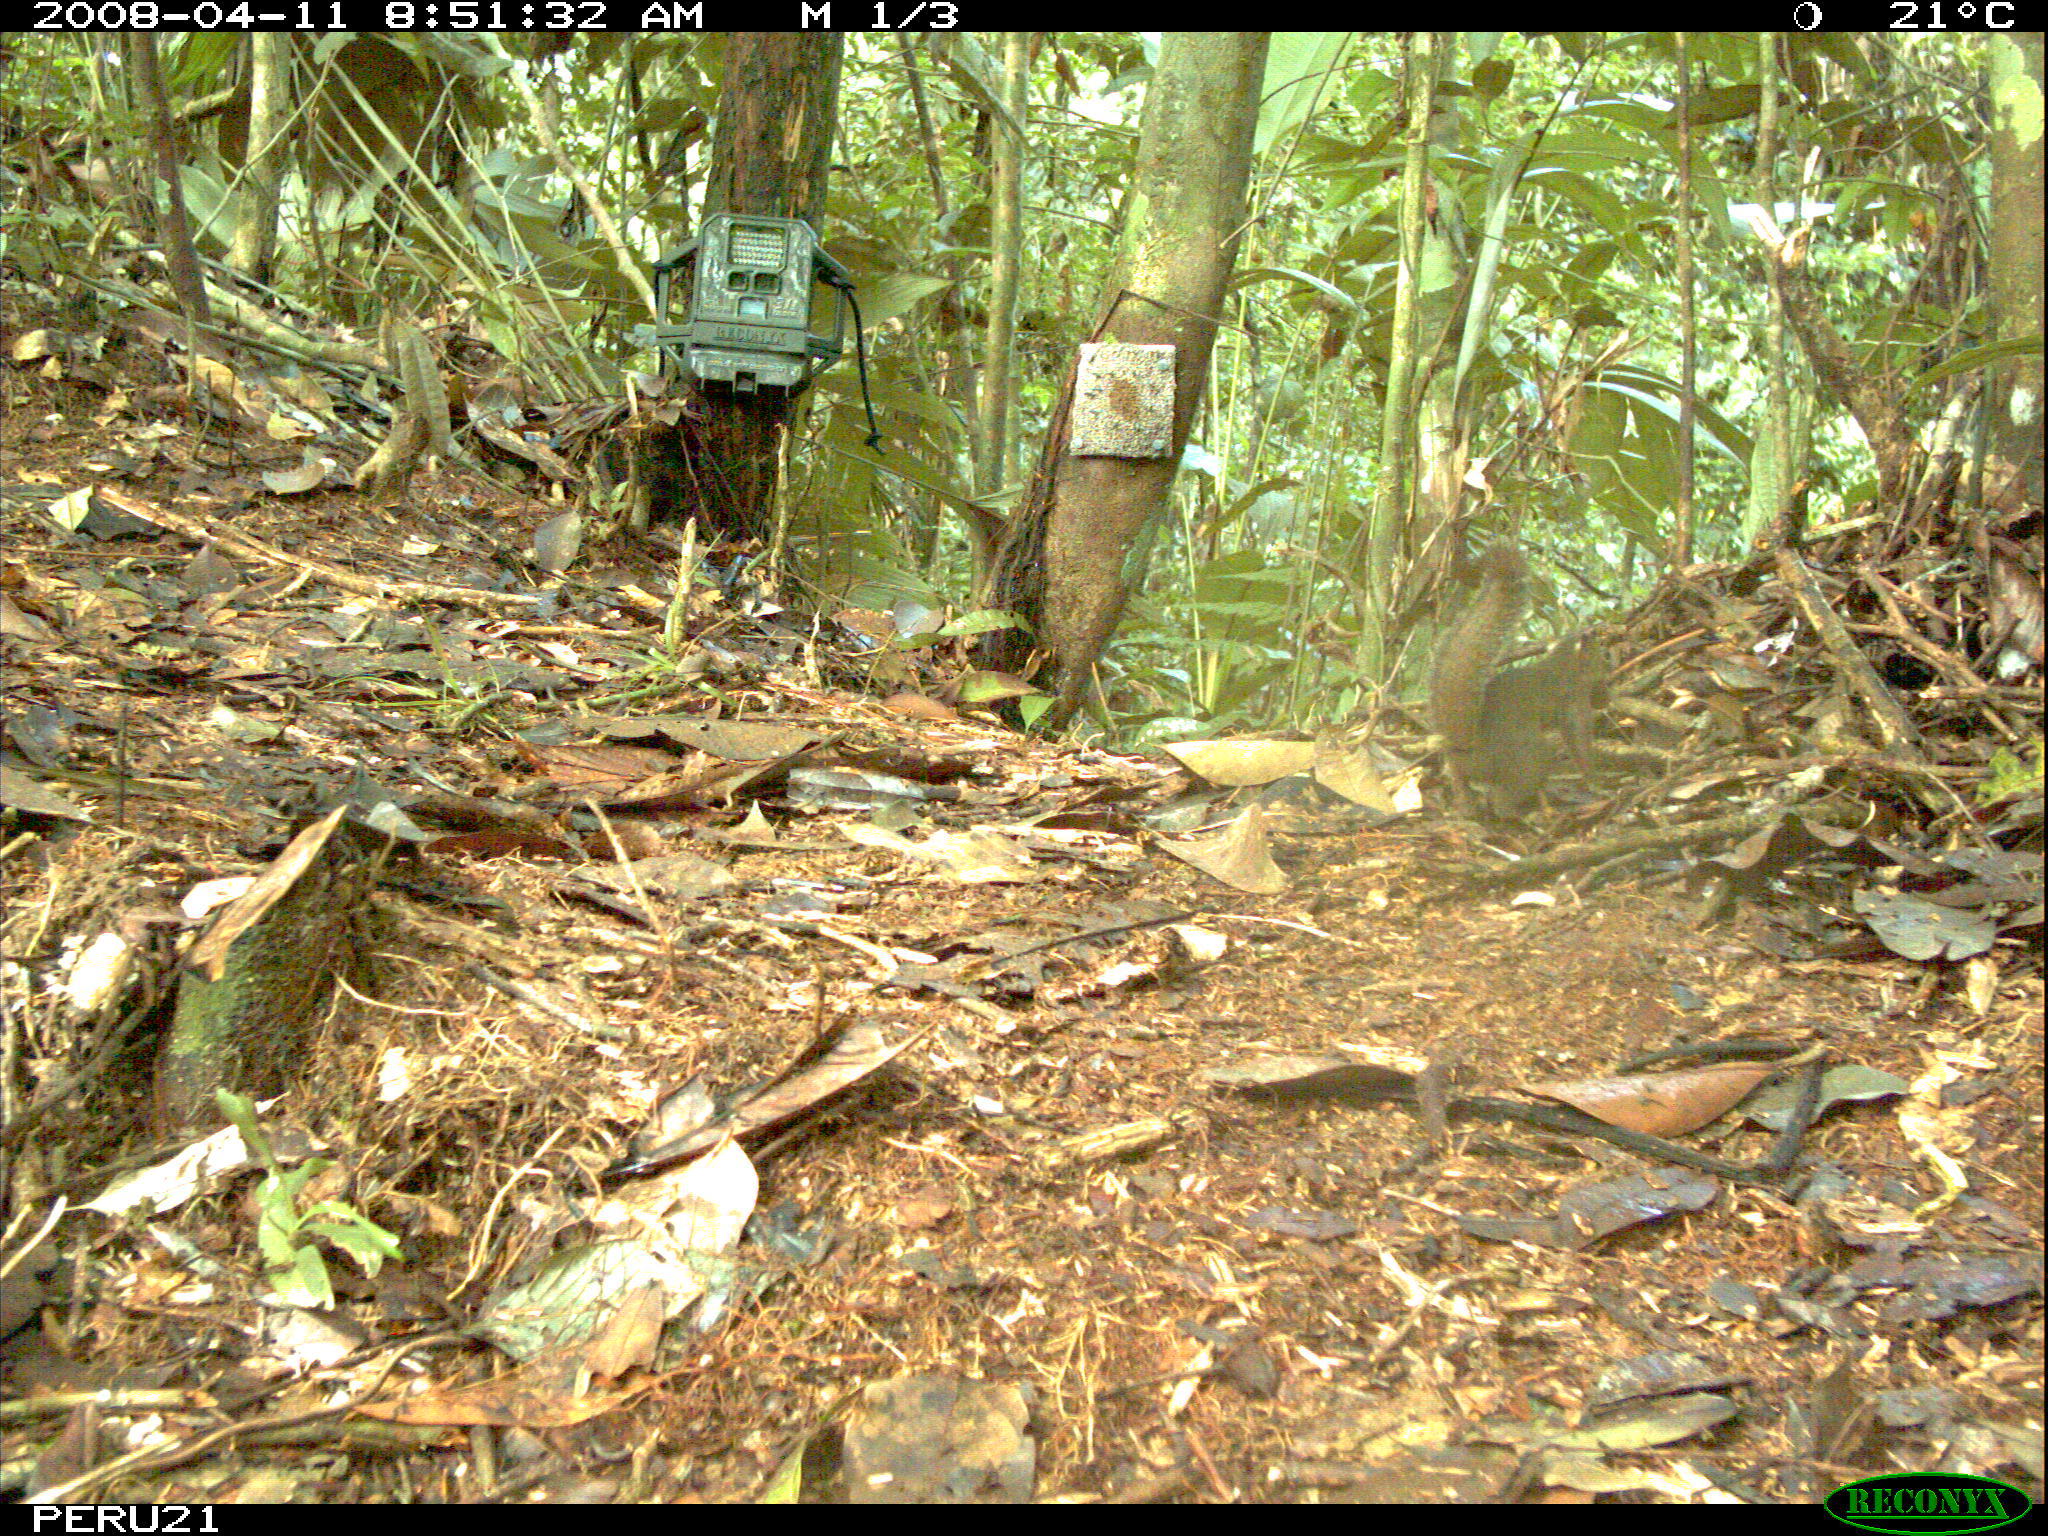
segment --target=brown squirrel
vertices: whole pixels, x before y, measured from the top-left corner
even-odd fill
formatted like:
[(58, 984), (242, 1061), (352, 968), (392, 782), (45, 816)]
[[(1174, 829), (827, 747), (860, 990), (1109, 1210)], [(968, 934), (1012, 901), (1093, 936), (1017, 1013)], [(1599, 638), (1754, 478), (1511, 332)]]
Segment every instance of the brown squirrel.
[(1442, 634), (1432, 667), (1431, 704), (1435, 722), (1444, 739), (1457, 804), (1470, 810), (1477, 785), (1497, 815), (1518, 816), (1537, 800), (1560, 755), (1554, 736), (1580, 772), (1589, 771), (1596, 716), (1605, 703), (1608, 660), (1601, 645), (1584, 635), (1573, 637), (1532, 661), (1496, 673), (1495, 662), (1527, 609), (1529, 572), (1525, 558), (1513, 542), (1497, 542), (1478, 560), (1479, 585), (1469, 606)]

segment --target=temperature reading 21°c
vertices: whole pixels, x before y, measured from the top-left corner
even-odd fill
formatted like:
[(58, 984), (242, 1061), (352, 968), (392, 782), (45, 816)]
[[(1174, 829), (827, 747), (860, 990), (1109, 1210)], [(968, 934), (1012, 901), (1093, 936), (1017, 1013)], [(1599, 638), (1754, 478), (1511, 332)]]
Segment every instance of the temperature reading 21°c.
[(1979, 24), (1992, 31), (2011, 31), (2016, 25), (2012, 0), (1955, 0), (1951, 3), (1924, 3), (1920, 0), (1893, 0), (1891, 31), (1945, 31)]

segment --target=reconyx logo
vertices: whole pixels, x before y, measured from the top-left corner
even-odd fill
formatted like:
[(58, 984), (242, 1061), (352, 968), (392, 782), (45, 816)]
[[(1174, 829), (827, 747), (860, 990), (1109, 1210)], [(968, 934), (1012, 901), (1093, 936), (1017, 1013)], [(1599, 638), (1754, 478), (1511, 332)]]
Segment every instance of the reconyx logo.
[(1827, 1496), (1823, 1506), (1840, 1521), (1867, 1531), (1883, 1533), (1938, 1533), (1949, 1536), (1994, 1529), (2020, 1519), (2032, 1506), (2027, 1495), (2009, 1484), (1975, 1475), (1931, 1474), (1891, 1474), (1842, 1485)]

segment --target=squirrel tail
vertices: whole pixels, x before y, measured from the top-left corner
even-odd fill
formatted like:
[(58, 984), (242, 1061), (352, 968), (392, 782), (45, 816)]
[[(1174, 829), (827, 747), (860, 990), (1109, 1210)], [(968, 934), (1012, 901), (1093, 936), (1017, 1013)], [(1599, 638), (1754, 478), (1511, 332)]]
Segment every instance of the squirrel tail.
[(1528, 600), (1528, 565), (1518, 546), (1509, 540), (1494, 543), (1479, 558), (1480, 581), (1469, 607), (1442, 634), (1433, 662), (1430, 693), (1433, 721), (1444, 739), (1453, 768), (1462, 770), (1482, 747), (1486, 688), (1497, 658), (1524, 615)]

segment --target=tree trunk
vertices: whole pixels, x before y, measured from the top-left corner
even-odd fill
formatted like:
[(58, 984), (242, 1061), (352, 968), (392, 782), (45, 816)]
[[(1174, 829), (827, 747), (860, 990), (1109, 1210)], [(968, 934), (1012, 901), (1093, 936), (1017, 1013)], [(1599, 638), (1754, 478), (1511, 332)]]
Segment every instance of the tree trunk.
[[(1137, 536), (1164, 507), (1199, 402), (1241, 228), (1268, 34), (1246, 34), (1166, 34), (1145, 107), (1123, 247), (1093, 340), (1174, 347), (1174, 405), (1170, 447), (1162, 457), (1084, 456), (1067, 452), (1072, 366), (1024, 503), (1005, 535), (991, 586), (992, 601), (1028, 622), (1052, 665), (1049, 681), (1057, 695), (1046, 722), (1055, 726), (1072, 717), (1128, 598), (1126, 558)], [(1011, 629), (991, 636), (983, 660), (1001, 670), (1022, 671), (1032, 639)]]
[[(823, 214), (842, 51), (839, 33), (735, 33), (727, 41), (726, 73), (706, 189), (705, 214), (724, 212), (804, 218), (816, 229)], [(712, 529), (731, 538), (769, 538), (779, 434), (795, 403), (785, 396), (698, 392), (694, 399), (701, 414), (684, 443), (657, 444), (656, 457), (669, 472), (657, 477), (657, 514), (697, 515)]]

